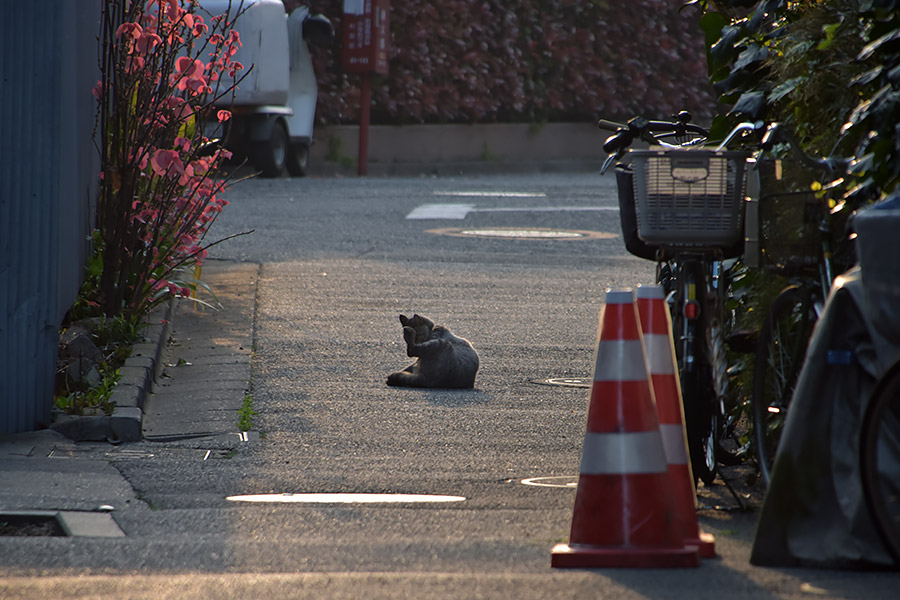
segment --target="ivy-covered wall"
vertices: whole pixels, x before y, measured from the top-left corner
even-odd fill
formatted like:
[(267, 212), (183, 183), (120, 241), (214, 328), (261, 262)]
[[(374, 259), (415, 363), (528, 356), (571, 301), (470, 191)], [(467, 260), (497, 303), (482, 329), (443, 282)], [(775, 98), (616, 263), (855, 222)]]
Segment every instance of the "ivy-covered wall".
[[(659, 119), (684, 108), (693, 112), (698, 121), (715, 113), (715, 97), (708, 86), (703, 35), (694, 9), (681, 10), (681, 0), (459, 0), (393, 0), (391, 8), (390, 75), (373, 80), (371, 118), (374, 124), (576, 121), (591, 120), (599, 117), (624, 119), (638, 114)], [(359, 78), (341, 72), (341, 0), (314, 0), (308, 3), (312, 12), (325, 14), (335, 24), (336, 36), (333, 46), (313, 48), (320, 88), (317, 120), (322, 124), (354, 123), (358, 120)]]

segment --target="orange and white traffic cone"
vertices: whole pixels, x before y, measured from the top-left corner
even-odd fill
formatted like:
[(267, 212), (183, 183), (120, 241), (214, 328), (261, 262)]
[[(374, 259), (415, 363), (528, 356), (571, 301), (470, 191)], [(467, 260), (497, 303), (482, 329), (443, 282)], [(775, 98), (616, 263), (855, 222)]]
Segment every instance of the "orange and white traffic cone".
[(676, 522), (680, 528), (682, 537), (686, 544), (697, 546), (702, 557), (711, 558), (716, 557), (714, 537), (710, 534), (700, 532), (696, 512), (696, 496), (684, 423), (682, 396), (675, 358), (671, 319), (663, 290), (660, 286), (639, 286), (636, 293), (638, 309), (661, 432), (666, 455), (675, 507)]
[(552, 551), (551, 566), (563, 568), (672, 567), (696, 567), (700, 563), (697, 547), (685, 545), (675, 521), (668, 469), (653, 396), (633, 291), (607, 291), (605, 306), (601, 315), (594, 374), (587, 419), (587, 425), (569, 542), (555, 546)]

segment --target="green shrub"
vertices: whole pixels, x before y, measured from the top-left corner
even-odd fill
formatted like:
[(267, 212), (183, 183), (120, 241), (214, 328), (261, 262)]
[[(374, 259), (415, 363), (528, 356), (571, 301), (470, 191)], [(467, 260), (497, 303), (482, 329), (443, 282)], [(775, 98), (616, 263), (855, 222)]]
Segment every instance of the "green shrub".
[[(554, 3), (526, 0), (511, 3), (500, 0), (449, 0), (442, 2), (411, 0), (393, 3), (390, 15), (391, 25), (390, 74), (373, 81), (371, 121), (380, 124), (494, 122), (591, 121), (599, 117), (624, 119), (639, 114), (660, 118), (686, 108), (702, 119), (715, 113), (715, 101), (705, 74), (704, 48), (693, 11), (680, 12), (680, 3), (661, 0), (635, 0), (628, 2), (562, 0)], [(332, 47), (313, 47), (319, 86), (318, 122), (322, 124), (354, 123), (358, 120), (359, 78), (341, 73), (341, 3), (324, 0), (312, 0), (310, 9), (331, 18), (338, 34)]]

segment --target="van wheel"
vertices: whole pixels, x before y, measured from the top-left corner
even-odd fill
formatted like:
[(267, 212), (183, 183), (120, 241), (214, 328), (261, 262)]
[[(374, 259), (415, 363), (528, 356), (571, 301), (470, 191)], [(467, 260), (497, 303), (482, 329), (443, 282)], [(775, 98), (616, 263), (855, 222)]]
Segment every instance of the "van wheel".
[(268, 141), (253, 143), (251, 149), (251, 162), (255, 168), (259, 170), (263, 177), (275, 178), (283, 175), (287, 167), (289, 148), (289, 140), (287, 132), (282, 122), (277, 122), (273, 125), (271, 135)]
[(307, 143), (296, 143), (291, 145), (288, 153), (287, 162), (287, 169), (291, 176), (298, 177), (302, 177), (307, 176), (309, 164), (309, 147)]

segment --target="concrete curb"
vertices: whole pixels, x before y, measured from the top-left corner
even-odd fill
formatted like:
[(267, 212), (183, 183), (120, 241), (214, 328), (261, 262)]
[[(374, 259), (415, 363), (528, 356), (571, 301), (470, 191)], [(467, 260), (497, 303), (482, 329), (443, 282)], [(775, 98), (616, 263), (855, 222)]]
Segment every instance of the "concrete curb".
[[(598, 172), (606, 156), (601, 147), (608, 133), (598, 130), (594, 123), (570, 122), (543, 123), (446, 124), (436, 125), (374, 125), (369, 127), (367, 162), (367, 176), (380, 176), (446, 176), (556, 172)], [(317, 129), (310, 155), (310, 175), (315, 176), (358, 176), (359, 125), (334, 125)]]
[[(367, 166), (367, 175), (371, 177), (447, 177), (467, 175), (523, 174), (528, 173), (582, 173), (599, 172), (603, 160), (595, 159), (573, 160), (513, 161), (502, 159), (495, 160), (430, 162), (404, 162), (390, 163), (370, 161)], [(336, 162), (318, 161), (311, 164), (310, 177), (358, 177), (358, 169), (356, 163), (344, 165)]]
[(143, 411), (146, 400), (163, 369), (163, 354), (170, 331), (176, 303), (173, 299), (147, 316), (144, 341), (133, 346), (131, 355), (120, 369), (120, 378), (110, 400), (116, 405), (113, 414), (104, 416), (63, 416), (49, 427), (73, 441), (107, 441), (115, 443), (140, 441), (142, 437)]

